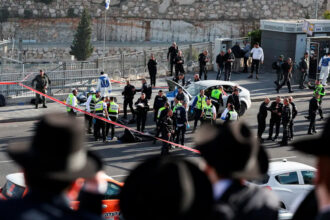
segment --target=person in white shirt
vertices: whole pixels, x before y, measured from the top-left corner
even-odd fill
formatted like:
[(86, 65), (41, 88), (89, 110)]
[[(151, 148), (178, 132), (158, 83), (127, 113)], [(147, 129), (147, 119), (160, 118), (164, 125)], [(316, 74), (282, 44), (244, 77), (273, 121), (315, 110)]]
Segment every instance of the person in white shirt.
[(319, 63), (320, 74), (319, 79), (322, 83), (323, 86), (327, 86), (327, 79), (329, 75), (330, 67), (330, 53), (328, 53), (322, 57)]
[(101, 75), (98, 80), (97, 89), (95, 90), (100, 91), (101, 95), (101, 97), (109, 97), (112, 90), (112, 88), (110, 80), (108, 76), (108, 75), (103, 72), (101, 72)]
[(259, 69), (260, 63), (263, 64), (264, 60), (264, 54), (263, 50), (259, 45), (259, 43), (255, 43), (254, 46), (255, 47), (251, 50), (252, 58), (251, 73), (249, 77), (247, 78), (251, 78), (253, 77), (254, 67), (256, 70), (256, 79), (258, 79)]

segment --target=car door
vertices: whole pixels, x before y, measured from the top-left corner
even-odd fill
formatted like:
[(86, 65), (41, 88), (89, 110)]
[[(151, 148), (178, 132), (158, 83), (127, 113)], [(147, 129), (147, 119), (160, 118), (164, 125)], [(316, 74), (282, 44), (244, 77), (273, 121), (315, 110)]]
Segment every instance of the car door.
[(314, 188), (314, 185), (315, 171), (311, 170), (303, 170), (298, 172), (299, 176), (300, 174), (301, 180), (301, 184), (305, 192), (306, 193), (307, 193)]
[(293, 171), (291, 172), (279, 173), (274, 177), (277, 182), (278, 183), (276, 187), (273, 187), (273, 189), (280, 199), (284, 204), (286, 208), (286, 209), (290, 209), (292, 205), (296, 198), (298, 198), (301, 194), (305, 193), (305, 187), (301, 184), (298, 173), (297, 171)]
[(115, 220), (119, 220), (120, 214), (119, 199), (119, 195), (121, 190), (121, 186), (113, 182), (109, 181), (108, 180), (108, 185), (107, 190), (102, 201), (102, 212), (104, 219)]

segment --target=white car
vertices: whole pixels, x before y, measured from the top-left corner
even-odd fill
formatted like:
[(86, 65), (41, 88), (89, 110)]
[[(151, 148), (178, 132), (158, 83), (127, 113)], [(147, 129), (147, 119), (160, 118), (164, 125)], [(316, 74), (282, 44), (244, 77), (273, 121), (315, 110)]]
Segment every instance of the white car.
[(292, 210), (295, 200), (300, 197), (305, 195), (314, 188), (313, 184), (313, 180), (315, 176), (316, 169), (310, 166), (301, 163), (295, 162), (291, 162), (284, 160), (279, 162), (271, 162), (269, 165), (269, 169), (267, 175), (261, 180), (256, 181), (252, 181), (252, 182), (261, 186), (266, 187), (274, 192), (278, 197), (281, 203), (281, 208), (288, 210)]
[[(187, 99), (188, 99), (189, 107), (191, 107), (194, 99), (200, 92), (201, 89), (205, 90), (205, 94), (206, 96), (210, 96), (213, 89), (217, 88), (216, 87), (221, 85), (226, 93), (226, 94), (222, 96), (223, 100), (223, 103), (226, 104), (228, 97), (233, 91), (233, 87), (237, 85), (233, 82), (217, 80), (205, 80), (197, 82), (194, 82), (185, 87), (183, 87), (175, 82), (171, 80), (167, 80), (167, 82), (169, 86), (169, 92), (166, 94), (169, 101), (169, 103), (173, 101), (177, 93), (177, 88), (182, 87), (185, 94)], [(244, 87), (238, 86), (239, 92), (239, 97), (241, 104), (241, 109), (239, 113), (241, 115), (243, 115), (251, 106), (250, 92), (246, 89)]]

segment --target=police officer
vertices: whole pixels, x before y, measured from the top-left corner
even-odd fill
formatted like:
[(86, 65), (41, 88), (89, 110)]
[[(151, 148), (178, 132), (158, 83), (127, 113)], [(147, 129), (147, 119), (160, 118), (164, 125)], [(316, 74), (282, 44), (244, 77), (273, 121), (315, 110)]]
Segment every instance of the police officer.
[[(173, 123), (171, 118), (172, 116), (172, 112), (173, 111), (169, 110), (166, 115), (162, 123), (161, 129), (162, 133), (162, 139), (168, 141), (169, 141), (172, 135), (173, 135), (173, 131), (172, 129)], [(161, 155), (164, 156), (169, 154), (169, 150), (171, 145), (168, 143), (163, 141), (161, 151)]]
[(262, 103), (259, 108), (259, 111), (257, 116), (258, 126), (258, 138), (261, 143), (265, 142), (264, 141), (263, 137), (262, 139), (262, 134), (264, 133), (266, 126), (266, 120), (268, 113), (268, 112), (270, 109), (268, 106), (270, 99), (267, 97)]
[(192, 110), (190, 111), (194, 111), (195, 115), (194, 120), (194, 125), (193, 132), (195, 132), (199, 120), (202, 120), (202, 112), (203, 108), (206, 104), (206, 96), (204, 94), (204, 90), (200, 90), (200, 94), (196, 96), (194, 100), (192, 106)]
[(159, 90), (158, 95), (155, 97), (154, 102), (153, 108), (154, 110), (154, 122), (158, 122), (157, 121), (158, 110), (163, 107), (164, 107), (165, 103), (167, 103), (167, 97), (164, 95), (162, 90)]
[(322, 104), (322, 100), (326, 93), (325, 94), (325, 89), (321, 83), (320, 80), (316, 80), (315, 82), (315, 86), (310, 86), (312, 85), (308, 84), (309, 88), (314, 90), (314, 95), (316, 94), (320, 94), (319, 95), (318, 101), (319, 107), (318, 111), (319, 109), (320, 120), (323, 120), (324, 119), (323, 115)]
[(207, 99), (206, 104), (203, 108), (202, 116), (203, 118), (202, 123), (205, 124), (213, 124), (215, 122), (217, 113), (216, 114), (216, 109), (213, 105), (211, 101), (211, 99)]
[[(74, 89), (68, 96), (66, 100), (66, 104), (70, 104), (69, 105), (74, 107), (78, 107), (78, 101), (76, 97), (78, 93), (76, 89)], [(78, 115), (77, 114), (77, 110), (76, 110), (72, 108), (67, 106), (66, 108), (69, 115), (74, 116)]]
[(173, 67), (175, 64), (175, 59), (178, 53), (178, 47), (174, 41), (172, 45), (168, 50), (167, 59), (170, 63), (170, 68), (171, 76), (173, 76)]
[(219, 107), (222, 106), (223, 106), (222, 92), (223, 90), (222, 86), (217, 86), (217, 88), (213, 89), (211, 93), (212, 104), (213, 104), (215, 108), (217, 113), (219, 112)]
[(122, 93), (123, 97), (124, 95), (124, 119), (127, 119), (127, 107), (129, 106), (130, 109), (132, 113), (133, 119), (134, 121), (135, 117), (135, 114), (133, 106), (133, 101), (135, 93), (136, 95), (135, 87), (132, 85), (131, 85), (129, 80), (126, 81), (127, 85), (125, 87), (123, 92)]
[[(119, 111), (120, 109), (118, 104), (114, 102), (114, 97), (110, 97), (109, 109), (108, 111), (109, 117), (111, 121), (116, 122), (118, 118)], [(113, 140), (115, 131), (115, 125), (110, 123), (106, 123), (106, 136), (108, 136), (110, 128), (111, 128), (111, 140)]]
[[(267, 140), (269, 140), (276, 141), (278, 137), (280, 129), (281, 119), (281, 114), (283, 106), (283, 105), (281, 102), (281, 98), (279, 95), (276, 99), (276, 101), (272, 102), (270, 108), (271, 114), (269, 132), (269, 136)], [(274, 139), (273, 136), (273, 131), (274, 125), (276, 126), (276, 131)]]
[(307, 135), (308, 134), (312, 135), (313, 133), (317, 133), (316, 129), (315, 128), (315, 122), (317, 111), (319, 108), (319, 104), (318, 100), (320, 97), (321, 96), (317, 93), (314, 93), (313, 98), (310, 100), (309, 105), (309, 115), (310, 123), (308, 131)]
[(225, 122), (227, 123), (233, 121), (237, 121), (238, 119), (238, 114), (235, 110), (235, 106), (231, 104), (228, 104), (229, 111), (228, 112), (226, 116)]
[[(32, 81), (32, 85), (33, 87), (35, 83), (36, 84), (35, 87), (36, 90), (40, 92), (45, 94), (46, 92), (46, 90), (50, 84), (50, 82), (49, 77), (45, 74), (43, 70), (40, 70), (39, 72), (40, 74), (35, 77)], [(38, 109), (39, 103), (39, 99), (42, 99), (42, 103), (44, 108), (47, 108), (46, 104), (46, 100), (44, 96), (40, 97), (41, 95), (37, 93), (36, 92), (35, 107), (37, 109)]]
[(180, 101), (181, 105), (177, 106), (174, 113), (175, 121), (175, 128), (176, 138), (175, 142), (177, 143), (181, 143), (181, 145), (184, 145), (185, 136), (186, 128), (188, 121), (186, 108), (186, 106), (188, 104), (184, 103), (182, 105), (182, 101)]
[(144, 132), (146, 119), (147, 117), (147, 113), (149, 110), (149, 106), (148, 101), (146, 98), (146, 94), (144, 93), (142, 93), (140, 98), (135, 102), (137, 118), (137, 130), (143, 132)]
[[(106, 122), (97, 118), (95, 119), (94, 130), (94, 140), (97, 142), (100, 136), (100, 129), (102, 132), (102, 138), (103, 142), (106, 142)], [(100, 117), (110, 118), (109, 117), (107, 109), (107, 105), (105, 101), (104, 102), (104, 97), (101, 97), (99, 101), (99, 102), (96, 103), (95, 108), (94, 114), (95, 114)]]
[(206, 66), (208, 61), (209, 63), (209, 60), (207, 56), (208, 55), (208, 51), (204, 50), (203, 53), (199, 54), (199, 64), (200, 68), (199, 77), (201, 79), (204, 72), (204, 80), (207, 80), (207, 70)]
[(292, 112), (290, 106), (289, 100), (286, 97), (283, 102), (284, 105), (281, 113), (281, 117), (283, 128), (283, 135), (281, 143), (280, 141), (280, 146), (287, 146), (288, 144), (289, 135), (289, 131), (288, 127), (292, 118)]
[(294, 134), (294, 120), (296, 117), (298, 113), (298, 111), (293, 99), (294, 98), (290, 96), (288, 99), (289, 102), (291, 106), (292, 116), (292, 118), (289, 124), (289, 140), (293, 140)]
[[(164, 121), (165, 119), (166, 121), (167, 114), (170, 109), (169, 103), (166, 102), (163, 107), (159, 108), (158, 112), (157, 113), (156, 129), (156, 133), (155, 137), (158, 137), (162, 130), (162, 128), (161, 127)], [(154, 139), (154, 144), (156, 143), (156, 139)]]
[[(90, 113), (93, 113), (95, 108), (95, 104), (97, 103), (99, 98), (100, 98), (100, 92), (94, 90), (96, 89), (92, 88), (89, 93), (88, 96), (86, 103), (86, 111)], [(89, 115), (85, 114), (86, 125), (87, 127), (87, 132), (88, 134), (92, 134), (93, 117)]]

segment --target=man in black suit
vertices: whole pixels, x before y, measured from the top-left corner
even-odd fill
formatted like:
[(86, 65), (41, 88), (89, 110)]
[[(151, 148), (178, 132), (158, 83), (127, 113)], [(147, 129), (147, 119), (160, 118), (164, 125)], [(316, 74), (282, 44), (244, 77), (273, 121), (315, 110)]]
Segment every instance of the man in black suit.
[[(45, 115), (38, 123), (35, 134), (31, 142), (19, 142), (10, 144), (7, 149), (9, 156), (23, 168), (25, 180), (29, 190), (25, 197), (8, 200), (0, 200), (0, 205), (1, 219), (6, 220), (20, 219), (29, 220), (63, 220), (93, 219), (101, 220), (102, 208), (102, 199), (107, 187), (107, 183), (99, 172), (102, 167), (102, 163), (100, 159), (91, 152), (86, 150), (84, 144), (85, 138), (83, 124), (74, 118), (66, 115), (58, 114)], [(81, 191), (79, 210), (75, 211), (70, 208), (70, 204), (66, 195), (73, 187), (77, 178), (85, 178), (84, 186)], [(44, 140), (51, 140), (45, 145)]]
[(241, 104), (239, 98), (239, 92), (238, 88), (235, 88), (232, 95), (229, 96), (227, 100), (226, 107), (229, 103), (233, 105), (234, 105), (235, 109), (235, 110), (239, 115), (240, 113)]
[(175, 63), (174, 60), (176, 57), (178, 53), (178, 47), (176, 43), (177, 42), (173, 42), (172, 46), (170, 47), (169, 47), (167, 55), (167, 60), (168, 60), (170, 64), (170, 68), (171, 76), (173, 76), (173, 67)]
[(308, 134), (312, 135), (313, 133), (317, 133), (315, 127), (315, 125), (316, 115), (319, 108), (319, 104), (318, 100), (320, 96), (320, 95), (316, 93), (310, 101), (309, 104), (309, 115), (308, 117), (310, 121), (309, 129), (308, 130)]
[(262, 143), (265, 140), (262, 138), (262, 134), (264, 133), (266, 126), (266, 119), (268, 114), (267, 110), (268, 112), (270, 109), (268, 106), (270, 99), (269, 98), (265, 98), (265, 99), (260, 106), (259, 111), (257, 116), (258, 124), (258, 137), (260, 142)]
[[(267, 140), (269, 140), (276, 141), (278, 137), (280, 129), (281, 119), (281, 114), (283, 107), (283, 105), (281, 101), (281, 97), (279, 95), (276, 99), (276, 101), (272, 102), (270, 107), (271, 115), (269, 129), (269, 136)], [(273, 136), (273, 131), (274, 125), (276, 126), (276, 131), (274, 139)]]
[[(231, 122), (233, 123), (208, 125), (201, 128), (196, 135), (196, 145), (202, 156), (206, 161), (205, 171), (209, 177), (213, 186), (216, 211), (219, 216), (222, 216), (215, 219), (264, 220), (273, 220), (277, 219), (278, 215), (279, 202), (274, 194), (269, 190), (250, 184), (244, 184), (244, 180), (251, 180), (261, 177), (267, 173), (268, 167), (268, 157), (266, 152), (254, 136), (252, 132), (247, 125), (241, 122)], [(221, 147), (218, 146), (221, 142)]]

